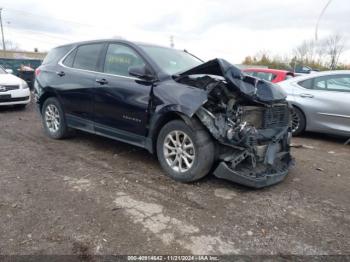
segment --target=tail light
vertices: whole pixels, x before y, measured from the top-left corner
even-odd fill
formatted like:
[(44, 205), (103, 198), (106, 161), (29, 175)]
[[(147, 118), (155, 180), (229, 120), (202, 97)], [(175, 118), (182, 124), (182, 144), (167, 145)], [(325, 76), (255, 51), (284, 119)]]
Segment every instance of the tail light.
[(41, 74), (41, 69), (40, 68), (36, 68), (35, 73), (36, 78), (38, 75), (39, 77), (40, 72)]

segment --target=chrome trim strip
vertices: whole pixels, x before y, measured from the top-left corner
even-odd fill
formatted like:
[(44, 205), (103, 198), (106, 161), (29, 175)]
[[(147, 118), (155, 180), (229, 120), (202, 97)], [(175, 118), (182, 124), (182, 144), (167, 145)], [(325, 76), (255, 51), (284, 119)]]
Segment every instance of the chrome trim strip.
[(335, 114), (323, 113), (319, 112), (320, 115), (330, 116), (339, 117), (343, 118), (350, 119), (350, 116), (344, 115)]
[(82, 71), (84, 72), (95, 73), (110, 76), (118, 77), (127, 79), (138, 80), (142, 80), (138, 78), (125, 76), (112, 74), (101, 72), (88, 70), (82, 69), (77, 68), (69, 67), (63, 64), (63, 62), (67, 56), (73, 52), (79, 46), (75, 46), (57, 63), (61, 66), (68, 69), (72, 69), (78, 71)]

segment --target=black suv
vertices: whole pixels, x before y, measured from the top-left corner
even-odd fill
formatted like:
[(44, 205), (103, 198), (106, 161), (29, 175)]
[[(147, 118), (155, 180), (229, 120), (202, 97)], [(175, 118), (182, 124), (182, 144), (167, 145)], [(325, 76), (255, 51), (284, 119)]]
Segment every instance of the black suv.
[(48, 136), (55, 139), (60, 139), (69, 135), (71, 130), (77, 129), (111, 138), (145, 148), (151, 153), (155, 152), (163, 169), (172, 178), (179, 181), (188, 182), (198, 180), (213, 170), (215, 176), (253, 187), (262, 187), (279, 182), (287, 175), (291, 160), (289, 143), (291, 136), (289, 122), (289, 107), (281, 90), (275, 85), (244, 74), (237, 68), (222, 59), (215, 59), (205, 63), (190, 53), (169, 48), (120, 40), (99, 40), (66, 45), (55, 48), (49, 53), (36, 73), (35, 88), (34, 93), (42, 118), (44, 128)]

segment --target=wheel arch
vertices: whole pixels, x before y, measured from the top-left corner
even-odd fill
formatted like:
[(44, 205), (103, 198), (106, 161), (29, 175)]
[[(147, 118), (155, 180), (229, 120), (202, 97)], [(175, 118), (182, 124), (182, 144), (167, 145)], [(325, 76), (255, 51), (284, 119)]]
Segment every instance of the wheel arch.
[(302, 113), (305, 119), (305, 131), (307, 128), (308, 119), (307, 116), (301, 106), (298, 105), (294, 103), (292, 103), (293, 109), (294, 107), (297, 108)]
[(171, 121), (176, 120), (181, 120), (183, 121), (194, 130), (200, 129), (204, 129), (200, 122), (201, 121), (197, 120), (195, 116), (191, 117), (188, 116), (182, 112), (173, 110), (175, 111), (168, 111), (162, 114), (158, 114), (154, 116), (152, 120), (150, 122), (149, 131), (146, 144), (146, 148), (152, 153), (156, 152), (156, 145), (158, 136), (160, 131), (163, 127), (164, 126)]
[(45, 102), (48, 98), (54, 97), (58, 99), (59, 100), (58, 96), (55, 92), (50, 90), (51, 91), (47, 91), (43, 94), (42, 94), (38, 100), (38, 102), (40, 113), (42, 112), (42, 108)]
[(181, 113), (177, 111), (169, 111), (167, 112), (162, 114), (158, 114), (154, 116), (152, 120), (150, 122), (149, 130), (146, 144), (146, 148), (152, 153), (156, 153), (156, 146), (157, 140), (159, 133), (163, 126), (170, 122), (170, 121), (177, 120), (183, 120), (185, 116)]

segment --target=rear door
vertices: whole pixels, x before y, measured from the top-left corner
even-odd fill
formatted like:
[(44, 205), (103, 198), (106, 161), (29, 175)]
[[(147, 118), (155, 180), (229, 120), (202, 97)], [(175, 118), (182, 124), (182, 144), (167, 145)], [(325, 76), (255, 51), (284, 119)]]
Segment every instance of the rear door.
[(303, 81), (298, 85), (304, 85), (308, 89), (300, 89), (302, 88), (295, 89), (295, 97), (303, 106), (308, 113), (308, 118), (310, 119), (308, 128), (309, 130), (326, 131), (330, 131), (341, 134), (350, 134), (350, 74), (337, 74), (339, 75), (334, 75), (315, 77), (315, 78)]
[[(148, 115), (148, 110), (152, 83), (130, 76), (128, 72), (129, 67), (134, 66), (146, 65), (145, 60), (131, 47), (127, 45), (119, 43), (110, 43), (106, 48), (106, 53), (102, 72), (96, 75), (97, 86), (94, 93), (94, 100), (95, 130), (98, 133), (103, 133), (110, 136), (116, 136), (120, 139), (126, 138), (132, 141), (132, 137), (126, 137), (130, 135), (142, 136), (146, 135)], [(135, 137), (135, 140), (142, 139)]]
[(105, 43), (93, 43), (91, 44), (87, 44), (81, 45), (71, 52), (68, 55), (63, 61), (60, 68), (58, 69), (57, 73), (62, 80), (61, 85), (58, 89), (60, 92), (60, 96), (64, 106), (67, 117), (68, 124), (78, 128), (87, 129), (92, 131), (93, 127), (92, 123), (93, 119), (93, 89), (96, 85), (95, 78), (96, 80), (96, 72), (99, 66), (99, 60)]

